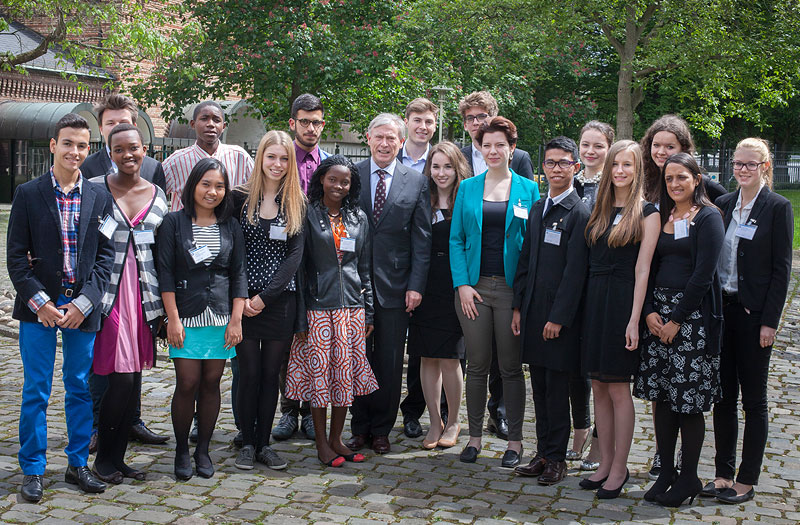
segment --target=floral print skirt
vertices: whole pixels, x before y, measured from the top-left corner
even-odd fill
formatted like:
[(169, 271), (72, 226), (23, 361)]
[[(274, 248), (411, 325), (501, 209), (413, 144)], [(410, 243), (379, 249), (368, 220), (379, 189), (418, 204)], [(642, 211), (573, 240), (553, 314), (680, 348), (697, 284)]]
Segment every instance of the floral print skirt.
[[(671, 344), (667, 345), (645, 328), (641, 344), (641, 357), (639, 369), (634, 381), (634, 396), (652, 401), (669, 403), (671, 410), (677, 413), (691, 414), (710, 411), (714, 403), (721, 399), (720, 375), (720, 355), (707, 355), (704, 323), (700, 310), (695, 310), (685, 319)], [(661, 317), (664, 323), (668, 322), (673, 310), (683, 297), (683, 291), (657, 287), (654, 291), (654, 302), (656, 311)]]

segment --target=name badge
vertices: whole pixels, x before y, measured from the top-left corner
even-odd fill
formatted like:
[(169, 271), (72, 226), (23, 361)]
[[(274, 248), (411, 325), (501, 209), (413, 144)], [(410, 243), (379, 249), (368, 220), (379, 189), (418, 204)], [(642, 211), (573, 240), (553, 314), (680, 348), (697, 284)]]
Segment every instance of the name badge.
[(551, 244), (559, 247), (561, 241), (562, 231), (554, 229), (547, 229), (545, 233), (545, 237), (544, 239), (545, 243)]
[(432, 224), (435, 224), (439, 222), (444, 222), (445, 218), (441, 210), (437, 210), (433, 215), (432, 220)]
[(528, 209), (527, 207), (521, 204), (517, 204), (513, 206), (514, 216), (524, 220), (527, 220), (529, 216)]
[(689, 233), (689, 224), (687, 219), (681, 219), (673, 223), (674, 227), (674, 239), (677, 240), (682, 239), (688, 237)]
[(135, 244), (139, 245), (148, 244), (153, 244), (155, 241), (154, 236), (154, 232), (151, 230), (138, 230), (134, 232), (134, 240)]
[(118, 226), (118, 222), (111, 216), (107, 215), (103, 220), (99, 227), (100, 233), (104, 235), (107, 239), (111, 239)]
[(285, 231), (285, 226), (274, 224), (270, 226), (270, 233), (269, 235), (270, 239), (276, 240), (287, 241), (287, 234)]
[(344, 252), (355, 252), (356, 243), (354, 238), (340, 238), (340, 250)]
[(757, 226), (750, 224), (739, 224), (735, 232), (735, 236), (743, 239), (752, 240), (757, 230)]
[(613, 221), (613, 225), (615, 225), (619, 224), (622, 218), (622, 214), (617, 214), (614, 219)]
[(207, 245), (203, 245), (189, 250), (189, 253), (195, 263), (200, 263), (206, 260), (211, 257), (211, 251)]

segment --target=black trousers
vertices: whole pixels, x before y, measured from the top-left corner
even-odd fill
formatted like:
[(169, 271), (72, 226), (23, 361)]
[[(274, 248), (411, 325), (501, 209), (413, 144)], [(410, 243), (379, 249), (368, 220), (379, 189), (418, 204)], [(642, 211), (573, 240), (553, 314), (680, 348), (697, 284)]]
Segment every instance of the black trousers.
[(409, 315), (404, 308), (383, 308), (376, 303), (374, 317), (374, 332), (367, 340), (366, 347), (367, 357), (379, 386), (378, 390), (369, 395), (356, 397), (351, 408), (351, 425), (352, 433), (376, 436), (388, 436), (396, 421), (400, 402), (405, 341), (409, 320)]
[[(96, 375), (91, 368), (87, 379), (92, 400), (93, 422), (92, 429), (97, 430), (98, 426), (99, 412), (102, 399), (109, 386), (108, 375)], [(133, 413), (133, 417), (130, 423), (133, 426), (142, 423), (141, 417), (141, 393), (139, 393), (135, 408)]]
[(558, 371), (543, 367), (531, 366), (530, 369), (536, 420), (537, 448), (537, 454), (549, 460), (561, 461), (565, 460), (570, 433), (569, 393), (570, 373)]
[(720, 368), (722, 395), (722, 400), (714, 405), (713, 416), (716, 454), (715, 458), (716, 476), (734, 480), (738, 431), (738, 402), (740, 389), (745, 420), (741, 462), (736, 480), (746, 485), (757, 485), (760, 473), (769, 429), (767, 391), (768, 374), (772, 347), (762, 348), (760, 344), (760, 315), (754, 312), (749, 315), (739, 302), (727, 303), (724, 308), (725, 330), (724, 328)]
[(569, 387), (569, 394), (572, 417), (572, 425), (574, 429), (586, 429), (591, 426), (590, 411), (589, 403), (590, 405), (591, 382), (589, 378), (576, 373), (571, 377)]

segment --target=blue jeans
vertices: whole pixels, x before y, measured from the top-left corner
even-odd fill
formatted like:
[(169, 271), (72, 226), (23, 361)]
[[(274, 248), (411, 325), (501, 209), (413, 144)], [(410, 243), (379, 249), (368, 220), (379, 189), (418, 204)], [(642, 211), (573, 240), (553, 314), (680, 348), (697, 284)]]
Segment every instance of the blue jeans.
[[(47, 424), (46, 413), (51, 392), (55, 362), (57, 330), (61, 330), (63, 361), (62, 371), (65, 390), (65, 411), (68, 435), (68, 444), (65, 450), (70, 466), (86, 466), (92, 425), (92, 402), (87, 380), (93, 357), (93, 347), (96, 334), (73, 329), (49, 328), (39, 323), (21, 322), (19, 343), (24, 375), (19, 427), (20, 446), (18, 459), (24, 475), (43, 475), (45, 471), (47, 442)], [(59, 305), (68, 302), (62, 295), (59, 299)]]

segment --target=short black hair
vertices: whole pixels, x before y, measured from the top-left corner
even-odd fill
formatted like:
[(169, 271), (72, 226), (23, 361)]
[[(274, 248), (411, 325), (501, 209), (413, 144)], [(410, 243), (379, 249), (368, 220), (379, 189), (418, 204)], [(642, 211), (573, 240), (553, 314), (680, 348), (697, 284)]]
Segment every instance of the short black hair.
[(116, 134), (127, 131), (136, 131), (143, 145), (144, 143), (144, 139), (142, 134), (138, 127), (134, 125), (126, 123), (120, 123), (114, 127), (108, 135), (108, 144), (109, 149), (112, 141), (112, 137)]
[(544, 149), (545, 153), (552, 149), (559, 149), (571, 153), (573, 161), (577, 161), (580, 159), (578, 146), (573, 139), (565, 136), (559, 136), (552, 139), (546, 144)]
[(220, 104), (215, 101), (208, 100), (199, 103), (194, 107), (193, 113), (192, 120), (196, 120), (201, 110), (206, 107), (211, 106), (217, 108), (220, 112), (223, 117), (223, 121), (225, 118), (225, 114), (223, 109)]
[(333, 155), (323, 160), (312, 175), (309, 188), (309, 202), (314, 202), (322, 200), (324, 194), (321, 180), (330, 168), (336, 165), (340, 165), (349, 169), (351, 174), (351, 182), (348, 194), (343, 200), (342, 207), (349, 211), (355, 211), (359, 206), (359, 201), (361, 189), (360, 186), (361, 183), (357, 168), (348, 158), (342, 155)]
[(91, 131), (88, 123), (85, 118), (75, 113), (66, 113), (56, 124), (54, 130), (54, 134), (53, 138), (57, 141), (61, 130), (65, 128), (85, 129)]
[(293, 102), (291, 110), (291, 118), (296, 119), (299, 110), (310, 112), (319, 110), (323, 112), (324, 116), (324, 109), (321, 100), (317, 96), (307, 93), (298, 96)]
[(223, 222), (232, 215), (233, 209), (233, 203), (227, 171), (225, 167), (219, 160), (212, 158), (206, 158), (200, 160), (193, 168), (187, 180), (181, 196), (181, 202), (186, 213), (192, 218), (196, 218), (194, 198), (194, 192), (196, 187), (199, 183), (206, 172), (212, 170), (218, 170), (222, 174), (225, 187), (225, 193), (222, 202), (214, 209), (218, 222)]

